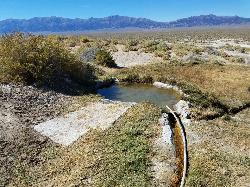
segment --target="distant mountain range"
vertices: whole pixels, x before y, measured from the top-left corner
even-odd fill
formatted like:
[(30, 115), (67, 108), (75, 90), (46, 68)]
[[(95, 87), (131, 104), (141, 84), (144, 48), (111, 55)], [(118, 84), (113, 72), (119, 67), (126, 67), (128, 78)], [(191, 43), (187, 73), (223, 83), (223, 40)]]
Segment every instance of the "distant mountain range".
[(37, 17), (30, 19), (8, 19), (0, 21), (0, 33), (7, 33), (16, 31), (25, 32), (64, 32), (87, 31), (93, 30), (114, 29), (124, 29), (128, 28), (149, 29), (175, 28), (186, 27), (196, 27), (219, 26), (244, 25), (250, 25), (250, 18), (246, 18), (235, 16), (218, 16), (210, 14), (210, 15), (193, 16), (188, 18), (185, 18), (170, 22), (159, 22), (144, 18), (138, 18), (122, 16), (116, 15), (103, 18), (97, 18), (81, 19), (79, 18), (73, 19), (58, 17)]

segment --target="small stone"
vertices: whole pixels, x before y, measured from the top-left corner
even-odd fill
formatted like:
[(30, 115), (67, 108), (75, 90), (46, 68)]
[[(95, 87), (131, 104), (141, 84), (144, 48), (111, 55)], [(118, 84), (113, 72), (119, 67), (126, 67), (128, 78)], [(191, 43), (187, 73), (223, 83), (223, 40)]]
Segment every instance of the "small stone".
[(188, 125), (191, 124), (190, 113), (190, 109), (189, 107), (190, 103), (186, 101), (182, 100), (180, 100), (174, 107), (177, 113), (181, 115), (180, 116), (181, 120), (184, 125)]

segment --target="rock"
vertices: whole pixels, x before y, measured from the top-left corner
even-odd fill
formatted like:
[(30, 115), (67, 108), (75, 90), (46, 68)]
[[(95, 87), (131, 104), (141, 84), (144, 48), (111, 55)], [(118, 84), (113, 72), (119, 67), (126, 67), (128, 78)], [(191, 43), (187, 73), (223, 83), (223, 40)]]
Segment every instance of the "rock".
[(209, 56), (207, 55), (202, 54), (204, 55), (187, 54), (189, 55), (186, 55), (182, 57), (182, 61), (186, 63), (193, 62), (208, 62), (209, 60)]
[(188, 125), (191, 124), (190, 113), (190, 107), (189, 109), (190, 104), (189, 102), (182, 100), (180, 100), (174, 107), (177, 113), (181, 115), (180, 116), (181, 120), (184, 125)]
[(180, 100), (175, 106), (176, 112), (182, 115), (183, 117), (188, 118), (190, 117), (190, 113), (189, 106), (190, 105), (189, 102), (182, 100)]
[(189, 54), (187, 55), (186, 55), (182, 57), (182, 61), (187, 62), (193, 61), (196, 60), (194, 55), (193, 54)]
[(85, 62), (93, 62), (95, 61), (96, 53), (101, 50), (98, 48), (93, 47), (88, 49), (82, 53), (80, 58)]
[(184, 95), (186, 97), (188, 96), (180, 89), (176, 86), (171, 85), (166, 83), (158, 82), (154, 82), (153, 85), (154, 86), (158, 88), (168, 89), (172, 89), (176, 91), (177, 92), (179, 92), (179, 94)]
[(171, 89), (174, 87), (172, 85), (163, 83), (161, 82), (154, 82), (153, 85), (158, 88), (162, 88)]
[(4, 94), (5, 93), (10, 94), (11, 93), (11, 89), (10, 85), (2, 85), (0, 90), (2, 90), (0, 91)]

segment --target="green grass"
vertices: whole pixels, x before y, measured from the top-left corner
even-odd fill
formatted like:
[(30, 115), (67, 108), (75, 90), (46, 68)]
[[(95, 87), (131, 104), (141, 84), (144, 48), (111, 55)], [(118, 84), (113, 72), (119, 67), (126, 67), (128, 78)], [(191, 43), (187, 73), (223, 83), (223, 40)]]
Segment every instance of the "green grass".
[(194, 45), (179, 43), (177, 43), (173, 45), (173, 51), (177, 56), (182, 57), (191, 53), (192, 54), (201, 54), (204, 50), (203, 48), (194, 46)]
[(149, 160), (150, 152), (150, 138), (155, 134), (152, 130), (154, 125), (156, 124), (159, 117), (159, 111), (151, 105), (147, 104), (143, 104), (138, 106), (133, 109), (116, 124), (115, 125), (111, 132), (107, 134), (107, 138), (105, 138), (105, 155), (106, 155), (105, 159), (108, 164), (106, 166), (97, 181), (97, 186), (149, 186), (150, 182), (150, 177), (148, 169), (150, 164)]

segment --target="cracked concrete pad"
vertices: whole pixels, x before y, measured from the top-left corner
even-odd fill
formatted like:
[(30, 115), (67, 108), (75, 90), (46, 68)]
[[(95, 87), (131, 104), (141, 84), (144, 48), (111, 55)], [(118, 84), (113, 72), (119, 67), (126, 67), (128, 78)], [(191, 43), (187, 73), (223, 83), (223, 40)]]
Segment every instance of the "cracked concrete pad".
[(157, 141), (159, 141), (158, 143), (163, 145), (164, 147), (166, 143), (167, 144), (172, 145), (173, 143), (173, 134), (172, 130), (170, 126), (170, 123), (168, 119), (168, 116), (165, 112), (159, 120), (160, 125), (161, 123), (162, 129), (162, 138)]
[(159, 133), (159, 137), (156, 138), (153, 145), (154, 156), (151, 161), (152, 161), (151, 170), (153, 177), (153, 181), (154, 185), (152, 186), (162, 187), (171, 186), (171, 180), (173, 177), (175, 173), (174, 172), (176, 168), (175, 159), (175, 149), (172, 140), (173, 133), (170, 127), (170, 125), (167, 114), (163, 114), (159, 121), (160, 128)]
[(66, 146), (71, 144), (91, 129), (101, 128), (103, 130), (109, 127), (122, 115), (132, 106), (136, 103), (119, 102), (117, 101), (104, 100), (95, 103), (91, 103), (85, 107), (77, 111), (68, 114), (64, 116), (53, 119), (39, 124), (34, 127), (35, 130), (48, 137), (55, 142)]

